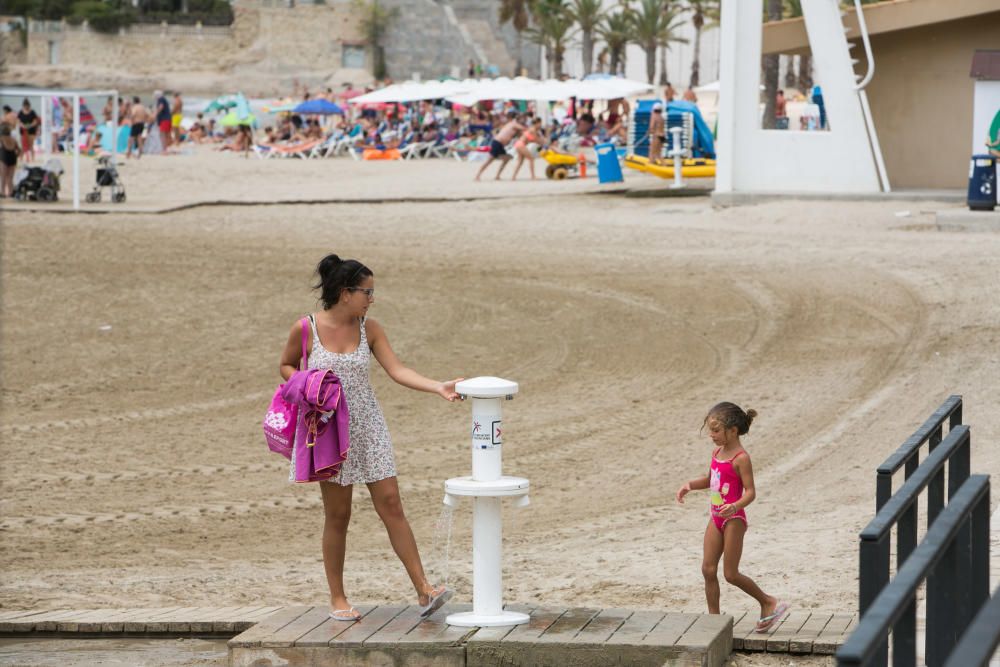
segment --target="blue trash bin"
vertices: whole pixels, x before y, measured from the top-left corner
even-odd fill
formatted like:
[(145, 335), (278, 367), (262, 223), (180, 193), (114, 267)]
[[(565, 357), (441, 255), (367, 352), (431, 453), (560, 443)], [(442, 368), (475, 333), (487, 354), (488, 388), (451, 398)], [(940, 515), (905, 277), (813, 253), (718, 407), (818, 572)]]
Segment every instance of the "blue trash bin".
[(989, 155), (974, 155), (971, 159), (967, 203), (970, 210), (978, 210), (993, 211), (997, 203), (997, 158)]
[(603, 143), (595, 145), (595, 150), (597, 157), (597, 162), (599, 183), (623, 182), (623, 177), (622, 170), (614, 144), (610, 143)]

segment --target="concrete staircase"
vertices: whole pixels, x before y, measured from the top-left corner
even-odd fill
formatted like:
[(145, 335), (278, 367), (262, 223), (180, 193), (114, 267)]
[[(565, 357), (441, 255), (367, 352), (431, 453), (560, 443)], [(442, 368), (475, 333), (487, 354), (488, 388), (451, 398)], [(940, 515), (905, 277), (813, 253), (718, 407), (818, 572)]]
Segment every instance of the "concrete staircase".
[(515, 56), (509, 51), (506, 43), (503, 38), (496, 34), (494, 27), (486, 20), (478, 18), (458, 19), (465, 28), (473, 43), (477, 45), (485, 58), (484, 65), (495, 65), (502, 76), (514, 76), (517, 62)]

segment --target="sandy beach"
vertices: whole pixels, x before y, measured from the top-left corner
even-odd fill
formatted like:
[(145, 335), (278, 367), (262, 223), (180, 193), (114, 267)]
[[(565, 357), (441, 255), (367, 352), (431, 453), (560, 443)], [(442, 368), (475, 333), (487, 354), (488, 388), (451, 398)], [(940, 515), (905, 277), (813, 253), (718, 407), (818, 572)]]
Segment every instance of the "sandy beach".
[[(373, 310), (403, 362), (432, 377), (495, 375), (518, 381), (522, 391), (505, 408), (504, 470), (532, 480), (531, 506), (505, 510), (505, 598), (510, 601), (701, 611), (705, 605), (700, 565), (708, 497), (694, 493), (683, 507), (673, 500), (677, 486), (707, 468), (712, 443), (698, 429), (710, 405), (728, 399), (761, 413), (744, 442), (753, 458), (759, 499), (751, 506), (743, 569), (763, 586), (798, 607), (848, 612), (857, 606), (857, 533), (874, 513), (874, 469), (951, 393), (963, 394), (973, 437), (972, 472), (1000, 474), (1000, 301), (1000, 234), (942, 230), (933, 224), (933, 203), (780, 202), (715, 210), (707, 199), (632, 198), (584, 193), (593, 182), (472, 183), (475, 165), (446, 161), (386, 164), (256, 160), (202, 151), (195, 155), (145, 159), (122, 167), (134, 213), (95, 215), (2, 211), (2, 424), (0, 428), (0, 608), (76, 608), (323, 603), (326, 591), (318, 540), (323, 516), (317, 487), (287, 483), (287, 462), (265, 447), (259, 423), (278, 380), (278, 357), (292, 322), (319, 306), (310, 288), (315, 263), (328, 251), (363, 260), (374, 272), (378, 293)], [(471, 601), (471, 507), (456, 509), (449, 550), (441, 502), (444, 479), (469, 473), (468, 407), (401, 388), (373, 365), (372, 377), (392, 434), (404, 502), (430, 573), (457, 589), (457, 601)], [(409, 603), (415, 598), (366, 492), (356, 488), (346, 565), (352, 600)], [(270, 206), (200, 206), (161, 215), (141, 210), (215, 198), (277, 202)], [(454, 201), (295, 205), (290, 200), (378, 198), (451, 197)], [(723, 611), (751, 610), (753, 600), (724, 583)], [(639, 187), (663, 187), (655, 178), (626, 174)]]

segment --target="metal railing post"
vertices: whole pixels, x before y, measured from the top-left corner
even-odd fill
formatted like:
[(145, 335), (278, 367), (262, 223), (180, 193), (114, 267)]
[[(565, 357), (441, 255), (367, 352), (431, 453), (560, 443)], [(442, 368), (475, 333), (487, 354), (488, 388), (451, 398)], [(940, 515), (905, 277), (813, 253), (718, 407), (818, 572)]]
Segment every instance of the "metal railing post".
[(989, 599), (990, 563), (990, 495), (988, 489), (986, 495), (973, 510), (971, 522), (971, 581), (972, 585), (970, 602), (972, 611), (968, 616), (966, 625), (971, 623), (975, 615), (975, 611), (980, 609)]
[(892, 477), (891, 473), (885, 473), (878, 470), (876, 478), (876, 514), (888, 501), (892, 494)]
[[(871, 604), (890, 580), (890, 534), (886, 533), (880, 539), (874, 540), (861, 539), (859, 559), (860, 613), (862, 617)], [(886, 665), (888, 657), (888, 642), (884, 641), (878, 652), (881, 661), (877, 664)]]

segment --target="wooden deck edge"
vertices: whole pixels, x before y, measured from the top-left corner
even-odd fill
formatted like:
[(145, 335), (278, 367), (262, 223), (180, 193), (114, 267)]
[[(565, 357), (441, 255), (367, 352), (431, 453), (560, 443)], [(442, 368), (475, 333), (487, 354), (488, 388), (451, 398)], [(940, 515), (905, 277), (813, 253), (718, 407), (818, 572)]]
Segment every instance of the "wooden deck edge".
[[(202, 638), (230, 640), (254, 627), (280, 607), (262, 607), (252, 614), (254, 620), (212, 619), (212, 608), (199, 608), (186, 618), (184, 608), (178, 613), (165, 608), (159, 621), (151, 610), (108, 610), (109, 620), (101, 622), (99, 611), (75, 612), (71, 610), (9, 611), (3, 613), (4, 620), (0, 620), (0, 638), (39, 639), (143, 638), (148, 639)], [(231, 651), (244, 648), (258, 648), (281, 651), (306, 649), (371, 652), (386, 651), (424, 651), (432, 647), (436, 650), (459, 651), (486, 663), (487, 657), (511, 650), (525, 656), (537, 654), (540, 661), (546, 662), (548, 652), (571, 651), (622, 650), (641, 662), (671, 657), (669, 650), (678, 655), (686, 650), (680, 646), (659, 646), (640, 643), (615, 644), (480, 640), (475, 637), (482, 629), (470, 629), (460, 639), (446, 642), (436, 641), (401, 643), (397, 646), (367, 645), (341, 647), (333, 646), (280, 646), (248, 647), (230, 646)], [(720, 644), (718, 638), (709, 646), (709, 653), (723, 652), (727, 656), (733, 651), (770, 653), (794, 655), (830, 655), (835, 653), (853, 630), (854, 622), (811, 638), (796, 634), (779, 642), (767, 641), (767, 634), (757, 640), (734, 632), (734, 624), (731, 620), (724, 642)], [(247, 613), (243, 607), (238, 613)]]

